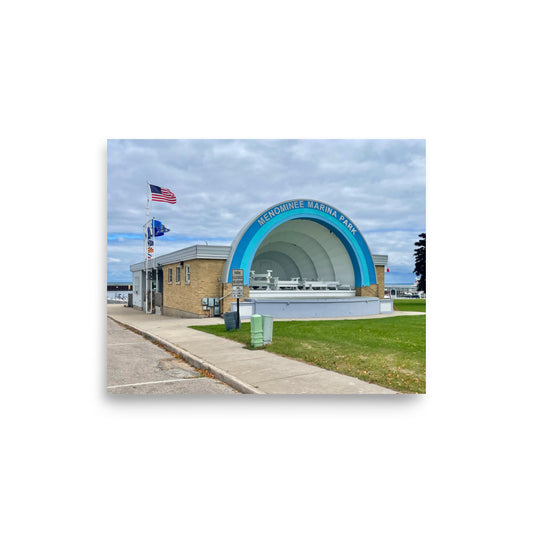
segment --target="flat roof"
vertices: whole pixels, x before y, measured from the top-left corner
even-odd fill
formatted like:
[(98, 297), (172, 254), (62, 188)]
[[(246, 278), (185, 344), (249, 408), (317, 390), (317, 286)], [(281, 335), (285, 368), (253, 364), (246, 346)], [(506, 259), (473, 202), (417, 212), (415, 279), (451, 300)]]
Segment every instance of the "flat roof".
[[(162, 255), (148, 261), (155, 266), (162, 266), (183, 261), (189, 261), (195, 259), (219, 259), (226, 260), (232, 247), (228, 246), (202, 245), (194, 245), (189, 247)], [(130, 271), (132, 272), (145, 270), (145, 260), (134, 264), (130, 266)]]

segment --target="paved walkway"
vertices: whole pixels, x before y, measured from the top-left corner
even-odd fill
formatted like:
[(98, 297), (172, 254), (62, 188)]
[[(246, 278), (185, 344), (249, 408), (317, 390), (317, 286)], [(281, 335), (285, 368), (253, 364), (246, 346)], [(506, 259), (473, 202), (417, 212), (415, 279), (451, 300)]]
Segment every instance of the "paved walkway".
[[(185, 319), (156, 315), (148, 315), (141, 311), (126, 307), (122, 304), (108, 304), (107, 313), (110, 318), (142, 334), (147, 338), (160, 344), (165, 348), (180, 355), (194, 367), (207, 370), (221, 380), (242, 393), (269, 394), (398, 394), (397, 392), (354, 378), (261, 350), (247, 350), (240, 343), (188, 328), (193, 325), (224, 324), (223, 318)], [(364, 317), (343, 317), (349, 319), (382, 318), (399, 315), (416, 314), (421, 313), (395, 312), (396, 313)]]

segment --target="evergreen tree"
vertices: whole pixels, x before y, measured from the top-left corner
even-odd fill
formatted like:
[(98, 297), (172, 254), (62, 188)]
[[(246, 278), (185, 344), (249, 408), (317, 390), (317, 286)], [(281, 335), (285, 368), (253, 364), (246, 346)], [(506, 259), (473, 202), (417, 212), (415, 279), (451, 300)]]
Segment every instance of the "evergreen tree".
[(415, 243), (416, 248), (414, 253), (415, 259), (415, 267), (414, 271), (415, 275), (420, 276), (418, 286), (418, 290), (421, 291), (426, 292), (426, 233), (422, 233), (418, 235), (421, 239)]

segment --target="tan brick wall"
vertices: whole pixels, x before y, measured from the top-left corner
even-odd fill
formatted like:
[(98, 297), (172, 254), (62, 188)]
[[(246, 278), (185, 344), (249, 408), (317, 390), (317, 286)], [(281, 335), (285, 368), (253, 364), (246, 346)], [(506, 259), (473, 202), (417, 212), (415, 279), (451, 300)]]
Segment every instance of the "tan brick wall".
[[(218, 281), (222, 276), (225, 260), (203, 259), (195, 259), (190, 261), (185, 261), (182, 265), (178, 263), (163, 266), (163, 313), (167, 315), (199, 317), (209, 316), (209, 312), (202, 309), (201, 298), (221, 298), (222, 283)], [(190, 282), (186, 284), (185, 277), (187, 264), (190, 268)], [(181, 266), (181, 281), (177, 283), (176, 267)], [(172, 268), (172, 282), (168, 283), (168, 270)]]
[(384, 299), (384, 295), (385, 267), (383, 266), (376, 266), (376, 274), (378, 289), (378, 296), (380, 299)]
[(378, 288), (377, 284), (371, 284), (371, 285), (364, 287), (356, 287), (356, 296), (367, 297), (377, 297), (378, 295)]
[(376, 278), (377, 284), (372, 284), (366, 287), (356, 287), (356, 296), (369, 297), (377, 297), (383, 300), (384, 296), (384, 266), (376, 266)]
[[(236, 302), (236, 299), (231, 298), (232, 288), (232, 283), (222, 283), (223, 289), (223, 295), (228, 295), (221, 302), (221, 311), (220, 309), (221, 314), (231, 311), (231, 302)], [(244, 286), (244, 298), (249, 298), (249, 290), (250, 292), (249, 286)]]

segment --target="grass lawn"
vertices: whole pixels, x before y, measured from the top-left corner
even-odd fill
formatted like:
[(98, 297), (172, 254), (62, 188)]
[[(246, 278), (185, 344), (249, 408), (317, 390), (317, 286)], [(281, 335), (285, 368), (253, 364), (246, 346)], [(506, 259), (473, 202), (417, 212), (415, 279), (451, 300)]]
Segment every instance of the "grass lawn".
[(420, 299), (415, 298), (411, 299), (393, 299), (394, 305), (398, 311), (411, 311), (426, 312), (426, 299)]
[[(425, 369), (425, 347), (426, 315), (374, 319), (274, 322), (273, 343), (262, 348), (268, 351), (308, 362), (330, 370), (349, 375), (402, 392), (415, 393), (425, 393), (426, 374)], [(240, 330), (225, 331), (225, 325), (199, 326), (191, 326), (195, 329), (234, 340), (249, 346), (251, 336), (249, 323), (243, 323)]]

